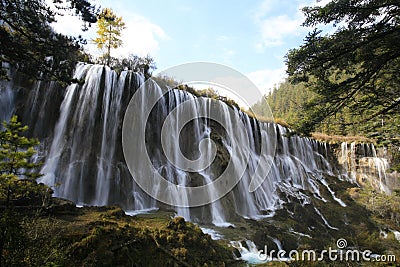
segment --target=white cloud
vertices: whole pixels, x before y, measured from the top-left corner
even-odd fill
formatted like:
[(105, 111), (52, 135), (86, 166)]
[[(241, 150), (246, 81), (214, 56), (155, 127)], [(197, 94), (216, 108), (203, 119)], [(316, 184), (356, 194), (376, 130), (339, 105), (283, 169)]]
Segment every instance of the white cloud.
[(324, 6), (333, 1), (331, 0), (321, 0), (319, 1), (311, 1), (313, 2), (309, 5), (321, 6)]
[(305, 21), (305, 17), (301, 10), (304, 6), (315, 6), (313, 5), (324, 6), (332, 0), (322, 0), (318, 2), (315, 0), (299, 0), (294, 2), (293, 4), (297, 4), (296, 12), (292, 15), (284, 14), (274, 14), (274, 9), (280, 6), (280, 2), (276, 0), (264, 0), (259, 6), (254, 15), (254, 20), (259, 29), (260, 37), (258, 41), (255, 45), (256, 52), (263, 52), (266, 47), (276, 46), (284, 44), (287, 37), (294, 36), (303, 36), (310, 30), (300, 25)]
[(282, 68), (274, 69), (265, 69), (252, 72), (247, 74), (248, 78), (254, 83), (263, 94), (266, 94), (271, 91), (275, 85), (277, 85), (285, 79), (286, 75), (285, 70), (286, 70), (285, 66), (280, 67)]
[(273, 7), (278, 1), (276, 0), (264, 0), (258, 7), (253, 14), (253, 16), (256, 21), (262, 20), (262, 19), (267, 13), (271, 11)]
[[(116, 11), (116, 14), (122, 15), (126, 28), (122, 33), (121, 38), (123, 41), (123, 45), (119, 48), (111, 52), (113, 56), (125, 56), (132, 53), (142, 56), (149, 54), (155, 56), (159, 49), (160, 41), (171, 39), (159, 25), (153, 23), (146, 18), (137, 14), (129, 12), (120, 12)], [(96, 32), (97, 28), (96, 23), (92, 25), (86, 33), (81, 31), (83, 23), (77, 17), (69, 15), (62, 16), (57, 16), (57, 22), (52, 25), (56, 31), (65, 34), (75, 36), (82, 35), (88, 42), (87, 48), (91, 54), (98, 55), (100, 54), (96, 46), (90, 41), (96, 37)]]
[(161, 27), (153, 23), (144, 17), (136, 14), (133, 14), (129, 16), (124, 16), (125, 19), (126, 27), (121, 36), (124, 43), (121, 48), (115, 51), (115, 55), (122, 56), (131, 53), (137, 54), (143, 56), (149, 54), (154, 56), (159, 49), (159, 42), (163, 40), (168, 40), (170, 38)]
[(69, 35), (77, 35), (84, 34), (86, 33), (82, 33), (82, 30), (83, 22), (76, 17), (68, 15), (63, 15), (65, 16), (56, 16), (57, 22), (52, 24), (53, 29), (57, 32)]
[(280, 45), (284, 43), (284, 37), (292, 35), (298, 35), (302, 33), (300, 26), (303, 20), (302, 18), (293, 18), (295, 19), (290, 18), (286, 15), (282, 15), (273, 17), (263, 20), (260, 24), (261, 35), (262, 41), (261, 43), (265, 46), (271, 46)]

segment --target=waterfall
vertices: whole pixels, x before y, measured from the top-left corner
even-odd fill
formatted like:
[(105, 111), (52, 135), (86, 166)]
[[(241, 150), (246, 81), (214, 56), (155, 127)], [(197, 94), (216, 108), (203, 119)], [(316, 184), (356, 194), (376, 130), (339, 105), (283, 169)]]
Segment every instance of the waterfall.
[[(222, 102), (209, 99), (197, 98), (187, 92), (178, 90), (164, 91), (151, 81), (134, 99), (134, 105), (129, 112), (135, 114), (127, 119), (130, 130), (146, 128), (150, 132), (153, 139), (144, 148), (140, 143), (143, 133), (134, 133), (131, 147), (138, 148), (127, 152), (128, 157), (133, 157), (130, 169), (138, 176), (153, 177), (156, 171), (169, 182), (182, 186), (194, 186), (209, 185), (219, 176), (218, 169), (212, 164), (198, 171), (195, 175), (187, 169), (188, 159), (200, 165), (199, 158), (204, 162), (210, 162), (214, 156), (213, 142), (219, 141), (219, 149), (224, 151), (230, 156), (229, 161), (233, 163), (231, 172), (232, 180), (240, 174), (239, 181), (230, 194), (207, 205), (207, 209), (188, 209), (187, 205), (192, 198), (185, 190), (164, 193), (160, 188), (168, 185), (161, 185), (157, 179), (146, 182), (147, 192), (153, 193), (157, 196), (171, 197), (171, 194), (176, 194), (173, 201), (177, 206), (176, 210), (179, 215), (194, 221), (207, 222), (220, 226), (228, 226), (235, 213), (241, 217), (257, 219), (270, 216), (288, 200), (281, 198), (279, 193), (295, 198), (305, 204), (311, 203), (310, 198), (300, 191), (305, 190), (311, 191), (317, 199), (327, 202), (320, 194), (319, 186), (327, 186), (323, 176), (326, 172), (331, 175), (334, 171), (323, 155), (328, 155), (327, 146), (320, 145), (317, 141), (296, 136), (288, 137), (290, 131), (281, 126), (270, 123), (261, 123), (239, 110), (231, 107)], [(250, 190), (251, 181), (254, 174), (262, 167), (270, 167), (271, 171), (266, 171), (267, 177), (255, 191)], [(142, 153), (149, 153), (154, 168), (143, 170)], [(220, 189), (215, 183), (204, 192), (212, 199), (218, 194)], [(212, 117), (212, 109), (224, 127), (222, 130), (208, 119), (198, 119)], [(249, 156), (245, 166), (245, 171), (241, 174), (241, 162), (248, 152)], [(334, 192), (329, 187), (329, 190), (336, 201), (345, 206), (344, 202), (334, 196)], [(183, 128), (181, 121), (186, 121), (187, 117), (193, 118)], [(152, 99), (159, 100), (152, 109)], [(267, 145), (260, 146), (261, 140), (266, 140)], [(234, 154), (236, 143), (241, 144)], [(248, 140), (247, 146), (240, 141)], [(161, 131), (168, 133), (160, 136)], [(228, 206), (233, 201), (233, 207)]]
[[(10, 121), (9, 120), (14, 112), (14, 93), (12, 89), (11, 90), (12, 85), (8, 82), (2, 82), (0, 85), (0, 122), (6, 121)], [(1, 128), (3, 126), (0, 126), (0, 130)]]
[[(0, 81), (0, 129), (2, 129), (2, 123), (5, 121), (9, 121), (14, 111), (15, 104), (14, 103), (15, 94), (13, 90), (12, 91), (13, 85), (13, 81), (2, 81), (4, 80)], [(8, 71), (8, 75), (12, 74), (10, 72), (8, 64), (2, 63), (2, 68), (6, 68)]]
[(270, 238), (275, 244), (278, 250), (274, 249), (268, 250), (268, 246), (264, 246), (263, 250), (259, 250), (254, 242), (250, 240), (245, 241), (246, 246), (243, 246), (242, 241), (230, 241), (230, 245), (238, 250), (241, 256), (235, 259), (244, 261), (248, 264), (251, 264), (251, 266), (260, 264), (265, 265), (265, 263), (273, 261), (290, 261), (291, 259), (282, 254), (278, 253), (281, 251), (286, 252), (283, 248), (281, 242), (275, 238)]
[[(43, 176), (40, 181), (53, 187), (56, 196), (72, 200), (79, 205), (119, 205), (130, 214), (161, 208), (174, 211), (179, 215), (190, 221), (228, 227), (240, 217), (258, 219), (271, 216), (286, 203), (297, 201), (304, 205), (311, 203), (312, 195), (319, 201), (326, 202), (320, 191), (321, 186), (326, 188), (340, 205), (345, 206), (344, 202), (337, 198), (324, 178), (326, 174), (331, 175), (338, 172), (327, 162), (330, 147), (314, 140), (291, 135), (289, 130), (277, 124), (259, 121), (236, 108), (219, 101), (195, 96), (185, 91), (163, 88), (150, 79), (145, 83), (143, 75), (124, 70), (119, 74), (105, 66), (79, 63), (75, 69), (74, 78), (84, 80), (84, 84), (73, 84), (59, 91), (62, 96), (57, 112), (51, 114), (41, 111), (48, 107), (44, 87), (55, 86), (37, 82), (29, 97), (29, 108), (34, 107), (35, 113), (42, 114), (34, 121), (40, 123), (56, 113), (57, 117), (52, 127), (37, 126), (39, 132), (49, 131), (42, 136), (49, 139), (45, 144), (45, 163), (42, 169)], [(143, 131), (133, 137), (138, 140), (145, 140), (143, 147), (133, 152), (132, 159), (124, 158), (122, 129), (132, 95), (138, 100), (138, 104), (129, 122)], [(157, 175), (179, 187), (207, 187), (204, 193), (211, 201), (202, 206), (189, 207), (196, 197), (188, 191), (169, 191), (162, 181), (151, 183)], [(12, 97), (2, 88), (0, 102), (1, 116), (10, 116), (14, 108)], [(231, 189), (219, 198), (226, 185), (216, 182), (223, 174), (229, 178), (225, 181)], [(139, 177), (145, 177), (149, 182), (149, 188), (140, 187), (134, 180)], [(142, 159), (147, 154), (153, 171), (143, 169)], [(176, 205), (161, 202), (157, 200), (159, 196), (170, 196)], [(155, 106), (151, 105), (151, 99), (157, 99)], [(129, 166), (128, 160), (133, 160)], [(312, 193), (307, 195), (304, 191)]]
[(391, 192), (387, 185), (389, 184), (388, 181), (387, 177), (386, 172), (389, 168), (389, 165), (387, 159), (383, 158), (377, 156), (376, 150), (373, 144), (371, 144), (372, 156), (372, 158), (368, 158), (368, 162), (369, 166), (373, 168), (374, 167), (376, 168), (379, 180), (379, 183), (378, 188), (379, 188), (381, 192), (385, 192), (386, 194), (390, 194)]
[(388, 159), (378, 156), (374, 144), (366, 144), (362, 143), (358, 144), (355, 142), (350, 143), (350, 145), (346, 142), (341, 143), (341, 151), (339, 159), (339, 163), (343, 167), (344, 173), (342, 176), (346, 177), (351, 182), (363, 185), (368, 182), (371, 186), (387, 194), (391, 193), (389, 186), (391, 183), (396, 184), (387, 172), (389, 168)]
[(343, 176), (349, 181), (355, 183), (357, 183), (356, 174), (356, 163), (355, 144), (354, 142), (350, 144), (350, 151), (348, 148), (348, 144), (347, 142), (343, 142), (342, 144), (341, 142), (341, 155), (339, 159), (339, 163), (340, 165), (341, 163), (344, 168), (344, 174)]
[(200, 227), (203, 233), (206, 234), (210, 235), (211, 237), (211, 239), (215, 240), (219, 240), (224, 238), (224, 236), (219, 232), (213, 229), (202, 227)]
[(117, 181), (121, 178), (119, 169), (114, 159), (121, 112), (121, 100), (124, 89), (127, 72), (122, 72), (118, 78), (116, 73), (107, 67), (80, 64), (75, 71), (74, 78), (86, 80), (83, 86), (74, 84), (67, 87), (64, 99), (60, 108), (60, 116), (54, 131), (54, 136), (42, 172), (46, 175), (40, 180), (54, 188), (56, 196), (70, 199), (81, 205), (103, 205), (110, 204), (110, 195), (111, 181)]
[[(242, 245), (243, 244), (239, 241), (231, 241), (230, 245), (238, 250), (241, 256), (242, 257), (235, 259), (237, 260), (241, 260), (253, 265), (262, 264), (273, 260), (272, 258), (266, 257), (263, 258), (260, 256), (263, 251), (258, 250), (254, 242), (250, 240), (246, 240), (245, 243), (246, 243), (246, 247)], [(264, 253), (266, 253), (265, 250)], [(265, 255), (268, 256), (270, 255)]]

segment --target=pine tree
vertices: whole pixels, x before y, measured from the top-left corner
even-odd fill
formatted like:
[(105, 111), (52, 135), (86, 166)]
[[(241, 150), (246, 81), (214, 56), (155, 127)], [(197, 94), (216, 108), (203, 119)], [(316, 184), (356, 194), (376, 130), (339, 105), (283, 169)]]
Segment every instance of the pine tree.
[(114, 14), (112, 10), (108, 8), (104, 8), (98, 17), (97, 26), (98, 30), (97, 31), (98, 37), (92, 41), (97, 44), (98, 49), (107, 49), (103, 56), (106, 60), (106, 64), (109, 65), (111, 57), (111, 48), (115, 49), (121, 46), (123, 42), (120, 38), (122, 30), (125, 29), (125, 24), (122, 20), (122, 17), (118, 17)]
[(9, 123), (3, 123), (4, 130), (0, 131), (0, 181), (1, 189), (6, 191), (1, 192), (6, 198), (6, 205), (9, 205), (12, 194), (13, 185), (21, 178), (24, 178), (33, 181), (42, 175), (35, 170), (40, 167), (40, 163), (32, 162), (32, 158), (36, 153), (34, 146), (39, 144), (38, 140), (26, 137), (22, 135), (28, 128), (27, 126), (22, 126), (18, 120), (17, 116), (13, 116)]
[[(289, 79), (294, 82), (304, 81), (311, 90), (318, 96), (307, 104), (307, 115), (298, 131), (308, 133), (315, 130), (319, 124), (347, 109), (351, 111), (353, 115), (364, 114), (364, 118), (357, 123), (363, 122), (365, 126), (380, 116), (399, 116), (400, 112), (400, 81), (398, 73), (400, 65), (400, 52), (399, 48), (400, 38), (400, 5), (398, 0), (369, 0), (363, 1), (333, 0), (324, 6), (305, 7), (303, 11), (306, 18), (303, 26), (316, 27), (320, 25), (340, 24), (336, 32), (329, 35), (323, 35), (321, 30), (315, 28), (305, 39), (305, 44), (298, 48), (290, 50), (287, 56), (287, 62)], [(398, 132), (393, 132), (394, 136), (398, 136)], [(370, 127), (370, 131), (374, 131), (374, 127)]]
[(23, 233), (19, 224), (18, 218), (18, 214), (15, 213), (12, 205), (15, 198), (24, 198), (28, 201), (32, 201), (31, 197), (33, 195), (42, 197), (43, 193), (48, 196), (52, 193), (50, 189), (42, 185), (37, 185), (35, 180), (42, 175), (36, 170), (40, 167), (40, 163), (33, 162), (32, 158), (35, 154), (34, 146), (40, 144), (37, 140), (23, 136), (23, 134), (29, 127), (23, 126), (18, 121), (17, 116), (13, 116), (9, 123), (3, 122), (3, 130), (0, 131), (0, 199), (6, 205), (0, 209), (4, 210), (0, 218), (0, 266), (12, 265), (11, 262), (18, 261), (11, 255), (6, 257), (3, 252), (7, 249), (7, 255), (22, 245), (23, 241)]
[[(89, 2), (91, 0), (60, 0), (54, 1), (32, 0), (2, 0), (0, 3), (0, 62), (8, 62), (12, 66), (18, 68), (18, 72), (26, 75), (30, 78), (39, 79), (56, 80), (63, 83), (71, 83), (71, 74), (77, 62), (85, 59), (81, 45), (86, 42), (80, 37), (70, 37), (54, 32), (50, 24), (56, 21), (56, 15), (61, 14), (66, 11), (71, 11), (83, 20), (83, 27), (86, 29), (88, 25), (97, 21), (97, 8)], [(0, 80), (9, 79), (6, 68), (0, 64)], [(55, 8), (50, 8), (47, 2), (52, 2), (56, 3)]]

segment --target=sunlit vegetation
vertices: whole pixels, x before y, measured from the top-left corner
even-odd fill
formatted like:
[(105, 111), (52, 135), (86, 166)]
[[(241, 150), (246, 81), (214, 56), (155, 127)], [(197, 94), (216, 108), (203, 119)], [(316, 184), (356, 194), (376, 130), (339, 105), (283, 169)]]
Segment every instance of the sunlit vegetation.
[[(399, 49), (400, 37), (399, 24), (400, 6), (398, 2), (377, 0), (359, 1), (335, 0), (323, 7), (304, 7), (305, 26), (315, 27), (332, 23), (342, 25), (332, 35), (323, 35), (317, 28), (306, 37), (304, 45), (287, 53), (288, 78), (245, 113), (271, 123), (270, 110), (275, 122), (301, 135), (311, 135), (316, 139), (333, 143), (344, 142), (373, 142), (379, 146), (386, 146), (393, 158), (391, 171), (400, 171), (400, 85), (399, 74), (400, 54)], [(0, 139), (0, 266), (233, 266), (242, 264), (233, 258), (234, 250), (224, 241), (214, 241), (196, 225), (165, 211), (149, 215), (127, 216), (120, 207), (94, 207), (76, 208), (74, 203), (52, 197), (52, 189), (35, 181), (42, 175), (39, 171), (41, 164), (35, 160), (38, 140), (26, 137), (26, 129), (15, 116), (1, 128)], [(123, 58), (111, 57), (111, 51), (122, 45), (121, 33), (125, 26), (122, 18), (107, 8), (100, 11), (87, 0), (55, 1), (81, 18), (84, 30), (91, 23), (98, 23), (98, 36), (94, 41), (103, 52), (101, 57), (95, 58), (85, 52), (81, 46), (87, 42), (79, 36), (73, 37), (54, 32), (51, 26), (61, 8), (50, 9), (45, 1), (2, 0), (0, 4), (0, 61), (2, 65), (0, 80), (10, 79), (8, 69), (15, 68), (29, 80), (54, 80), (64, 85), (72, 83), (71, 72), (78, 61), (108, 65), (119, 73), (124, 70), (140, 72), (149, 80), (156, 68), (155, 60), (150, 56), (129, 55)], [(357, 249), (370, 249), (377, 253), (399, 252), (400, 244), (391, 230), (400, 228), (400, 193), (397, 189), (389, 196), (368, 187), (360, 188), (334, 177), (327, 177), (332, 188), (348, 205), (345, 209), (333, 201), (331, 192), (321, 186), (321, 194), (327, 202), (319, 201), (308, 191), (302, 192), (312, 198), (312, 205), (304, 205), (288, 199), (272, 218), (258, 221), (243, 219), (237, 228), (232, 227), (222, 230), (239, 236), (240, 230), (260, 244), (274, 245), (269, 236), (279, 237), (286, 249), (304, 249), (333, 246), (337, 238), (345, 236)], [(239, 104), (211, 88), (199, 90), (168, 77), (152, 77), (162, 86), (183, 90), (196, 96), (217, 100), (239, 110)], [(345, 225), (349, 219), (350, 224), (339, 231), (326, 228), (320, 218), (316, 218), (314, 207), (318, 207), (333, 225)], [(291, 230), (312, 235), (295, 237)], [(219, 159), (222, 165), (230, 157), (226, 151), (226, 157)], [(303, 264), (291, 262), (287, 265), (299, 266)], [(321, 226), (312, 230), (309, 225)]]
[[(306, 134), (320, 129), (342, 134), (355, 134), (361, 132), (367, 135), (374, 135), (382, 143), (399, 143), (400, 83), (398, 72), (400, 61), (398, 46), (400, 41), (398, 17), (400, 13), (400, 5), (395, 1), (383, 1), (379, 0), (357, 1), (338, 0), (330, 2), (324, 6), (306, 7), (302, 9), (305, 15), (304, 26), (316, 28), (306, 36), (304, 44), (298, 48), (290, 50), (287, 55), (287, 61), (289, 81), (296, 84), (304, 82), (307, 89), (315, 95), (303, 103), (302, 117), (300, 121), (295, 127), (297, 131)], [(325, 35), (317, 28), (326, 25), (337, 25), (341, 24), (334, 33)]]
[(123, 44), (121, 37), (121, 32), (126, 28), (121, 16), (119, 17), (109, 8), (104, 8), (98, 16), (97, 21), (97, 37), (93, 40), (97, 47), (103, 51), (103, 55), (99, 58), (104, 64), (109, 65), (111, 58), (111, 49), (115, 49), (119, 47)]

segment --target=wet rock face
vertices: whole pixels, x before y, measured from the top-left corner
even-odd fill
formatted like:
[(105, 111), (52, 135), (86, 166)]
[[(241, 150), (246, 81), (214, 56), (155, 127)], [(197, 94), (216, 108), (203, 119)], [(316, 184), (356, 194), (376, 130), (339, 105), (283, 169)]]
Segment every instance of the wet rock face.
[(347, 143), (345, 142), (338, 146), (334, 150), (339, 166), (342, 170), (342, 177), (361, 186), (369, 185), (378, 190), (385, 193), (390, 194), (392, 191), (400, 186), (399, 180), (400, 174), (390, 171), (391, 156), (385, 148), (381, 148), (375, 149), (374, 144), (354, 143)]
[[(16, 89), (15, 93), (20, 95), (15, 109), (31, 129), (30, 134), (42, 139), (41, 156), (45, 161), (42, 182), (54, 187), (55, 195), (83, 205), (120, 205), (124, 210), (134, 211), (160, 208), (175, 211), (187, 220), (218, 225), (239, 220), (243, 218), (258, 219), (282, 208), (282, 203), (290, 201), (301, 203), (309, 202), (312, 197), (321, 198), (321, 190), (329, 187), (324, 175), (336, 176), (339, 172), (331, 160), (332, 154), (328, 145), (311, 139), (288, 135), (288, 129), (271, 123), (261, 123), (241, 111), (222, 102), (205, 98), (200, 99), (185, 91), (179, 90), (163, 91), (154, 81), (147, 84), (142, 98), (144, 108), (147, 99), (164, 95), (154, 107), (143, 124), (146, 130), (145, 139), (146, 151), (154, 167), (153, 173), (144, 173), (139, 162), (134, 169), (139, 177), (149, 177), (157, 172), (170, 182), (184, 186), (199, 186), (212, 183), (225, 171), (231, 161), (233, 168), (231, 179), (240, 178), (233, 190), (217, 201), (201, 207), (191, 208), (170, 207), (158, 202), (140, 189), (133, 179), (126, 165), (121, 142), (122, 124), (127, 106), (132, 96), (144, 83), (144, 77), (139, 74), (125, 71), (118, 75), (106, 66), (78, 64), (74, 76), (85, 81), (83, 85), (74, 84), (63, 89), (52, 83), (33, 83), (31, 89)], [(205, 139), (211, 139), (216, 148), (216, 156), (207, 168), (200, 171), (179, 169), (168, 160), (166, 154), (177, 155), (181, 152), (187, 158), (193, 160), (200, 156), (200, 144)], [(186, 101), (194, 102), (169, 122), (171, 127), (169, 151), (164, 151), (161, 142), (161, 130), (169, 113)], [(181, 129), (178, 127), (179, 117), (188, 112), (195, 114), (207, 114), (211, 108), (220, 116), (225, 125), (221, 125), (212, 119), (201, 117), (191, 121)], [(250, 189), (250, 184), (258, 167), (267, 169), (261, 186), (253, 193)], [(238, 138), (248, 138), (248, 146), (239, 144), (237, 153), (232, 153), (233, 145), (243, 139)], [(242, 173), (240, 169), (240, 160), (246, 152), (250, 155)], [(185, 206), (191, 198), (190, 194), (178, 196), (181, 206)], [(146, 117), (143, 110), (138, 110), (134, 117), (143, 122)], [(220, 193), (215, 185), (206, 193), (210, 196)], [(343, 152), (345, 156), (340, 164), (347, 166), (347, 155), (351, 152)], [(205, 147), (206, 157), (210, 157), (209, 147)], [(159, 192), (166, 189), (155, 186)], [(311, 196), (306, 196), (303, 192), (309, 192)]]

